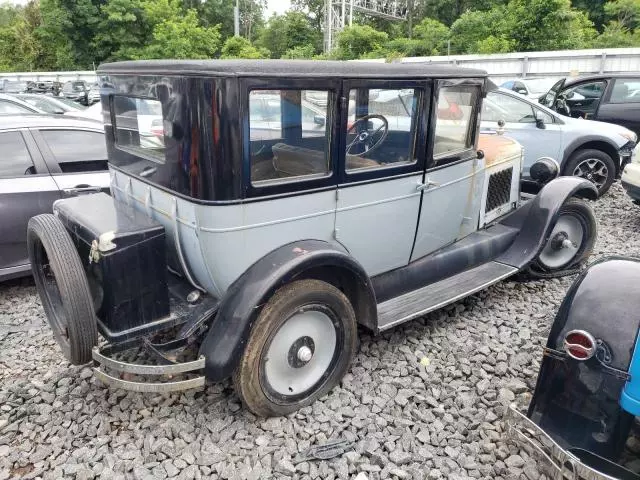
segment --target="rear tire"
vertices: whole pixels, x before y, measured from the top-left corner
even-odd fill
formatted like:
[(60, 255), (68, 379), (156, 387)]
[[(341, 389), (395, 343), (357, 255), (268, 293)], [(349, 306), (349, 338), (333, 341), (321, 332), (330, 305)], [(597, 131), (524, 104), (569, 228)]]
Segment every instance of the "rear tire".
[(537, 270), (545, 274), (554, 273), (572, 269), (581, 265), (591, 254), (597, 238), (597, 222), (592, 208), (585, 201), (575, 198), (569, 198), (560, 209), (556, 223), (544, 247), (532, 264), (534, 275)]
[(52, 214), (42, 214), (29, 219), (27, 231), (27, 246), (36, 287), (53, 334), (67, 360), (74, 365), (88, 364), (92, 357), (92, 349), (97, 343), (97, 328), (93, 303), (86, 275), (78, 253), (67, 231), (61, 221)]
[(347, 297), (335, 287), (325, 282), (313, 279), (294, 281), (278, 290), (263, 308), (253, 328), (241, 360), (233, 378), (236, 392), (249, 410), (260, 416), (283, 416), (311, 404), (331, 390), (344, 376), (356, 351), (357, 329), (355, 313)]
[(610, 188), (616, 177), (616, 166), (613, 159), (606, 153), (600, 150), (592, 149), (585, 149), (574, 152), (570, 157), (565, 168), (564, 175), (571, 176), (578, 176), (586, 179), (592, 182), (597, 187), (599, 196), (604, 195)]

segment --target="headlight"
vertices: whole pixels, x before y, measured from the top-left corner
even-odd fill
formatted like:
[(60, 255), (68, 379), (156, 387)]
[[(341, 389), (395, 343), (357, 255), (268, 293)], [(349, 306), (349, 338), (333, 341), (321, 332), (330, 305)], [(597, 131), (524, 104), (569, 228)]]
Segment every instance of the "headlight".
[(618, 132), (621, 136), (631, 142), (636, 143), (637, 141), (637, 135), (632, 131), (625, 129)]

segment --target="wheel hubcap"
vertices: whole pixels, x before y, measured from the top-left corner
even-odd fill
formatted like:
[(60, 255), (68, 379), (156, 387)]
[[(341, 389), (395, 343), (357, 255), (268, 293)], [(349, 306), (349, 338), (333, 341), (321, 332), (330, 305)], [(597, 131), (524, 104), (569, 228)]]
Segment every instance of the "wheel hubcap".
[(570, 263), (578, 252), (584, 237), (584, 231), (579, 219), (572, 215), (561, 215), (558, 220), (552, 232), (549, 240), (542, 251), (539, 256), (539, 260), (547, 269), (556, 269), (564, 266)]
[(328, 315), (312, 308), (302, 309), (290, 317), (279, 329), (274, 335), (268, 348), (264, 363), (264, 379), (272, 391), (283, 396), (293, 396), (302, 394), (318, 383), (329, 369), (336, 350), (337, 342), (336, 328)]
[(601, 160), (593, 158), (584, 160), (577, 165), (573, 172), (573, 176), (578, 176), (586, 179), (590, 181), (600, 188), (605, 184), (608, 178), (608, 169), (605, 163)]

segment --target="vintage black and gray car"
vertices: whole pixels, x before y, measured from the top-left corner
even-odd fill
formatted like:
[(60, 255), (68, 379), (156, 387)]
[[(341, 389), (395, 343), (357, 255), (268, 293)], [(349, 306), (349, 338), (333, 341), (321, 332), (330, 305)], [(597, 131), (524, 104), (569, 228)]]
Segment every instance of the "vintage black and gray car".
[(596, 223), (590, 206), (578, 197), (596, 199), (597, 191), (590, 181), (573, 177), (557, 178), (557, 162), (543, 158), (532, 169), (532, 177), (544, 185), (533, 199), (521, 204), (522, 147), (508, 138), (487, 137), (479, 149), (479, 117), (483, 98), (492, 85), (483, 71), (420, 65), (298, 61), (135, 61), (101, 65), (99, 73), (113, 196), (97, 193), (55, 202), (54, 215), (35, 216), (28, 226), (29, 250), (37, 287), (54, 334), (68, 360), (77, 365), (93, 360), (97, 377), (110, 385), (140, 391), (169, 391), (203, 386), (232, 376), (238, 394), (249, 409), (260, 415), (283, 415), (313, 402), (341, 381), (355, 352), (358, 324), (377, 333), (421, 316), (526, 269), (543, 276), (574, 269), (588, 257), (596, 237)]
[(636, 293), (640, 278), (640, 260), (628, 258), (608, 258), (593, 264), (576, 279), (562, 303), (552, 326), (544, 352), (536, 387), (526, 415), (513, 406), (508, 411), (507, 422), (513, 439), (544, 466), (553, 480), (566, 478), (590, 480), (621, 479), (639, 479), (638, 448), (625, 449), (625, 445), (637, 445), (638, 427), (633, 423), (640, 414), (640, 350), (638, 343), (640, 300)]

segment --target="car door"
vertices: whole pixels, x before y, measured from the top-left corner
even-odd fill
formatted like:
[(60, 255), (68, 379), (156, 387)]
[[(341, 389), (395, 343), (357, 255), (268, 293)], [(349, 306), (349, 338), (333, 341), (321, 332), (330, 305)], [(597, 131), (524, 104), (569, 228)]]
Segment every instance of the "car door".
[(28, 130), (0, 131), (0, 148), (2, 152), (0, 156), (0, 223), (2, 230), (0, 237), (0, 278), (7, 278), (28, 269), (29, 265), (26, 243), (27, 223), (31, 217), (43, 213), (51, 213), (52, 204), (60, 195), (56, 184), (50, 175), (37, 146)]
[(499, 91), (488, 93), (483, 105), (481, 120), (481, 133), (496, 134), (503, 134), (516, 140), (524, 147), (524, 156), (523, 175), (529, 177), (529, 167), (538, 159), (544, 156), (553, 158), (560, 163), (562, 159), (562, 125), (556, 122), (554, 117), (523, 98)]
[(408, 264), (415, 235), (421, 195), (420, 189), (424, 168), (425, 130), (423, 126), (426, 110), (430, 102), (432, 82), (428, 81), (393, 81), (353, 80), (343, 82), (340, 159), (339, 168), (341, 175), (338, 187), (334, 237), (361, 263), (370, 277)]
[(103, 132), (97, 130), (68, 128), (43, 128), (32, 131), (54, 180), (61, 192), (63, 197), (102, 191), (109, 192), (110, 178), (109, 178), (106, 146)]
[(597, 112), (596, 120), (622, 125), (640, 135), (640, 77), (633, 78), (617, 78), (611, 81), (612, 84), (605, 95), (603, 100)]
[(563, 100), (568, 108), (568, 115), (574, 118), (580, 118), (593, 120), (597, 119), (597, 114), (599, 105), (607, 86), (607, 80), (593, 80), (575, 84), (563, 89), (559, 94), (557, 98)]
[(474, 81), (470, 79), (462, 82), (440, 81), (436, 92), (435, 111), (431, 114), (432, 124), (432, 148), (427, 151), (427, 167), (422, 184), (419, 188), (422, 192), (422, 200), (417, 231), (411, 261), (418, 259), (477, 230), (482, 192), (484, 159), (478, 159), (476, 150), (477, 122), (481, 100), (481, 80)]

